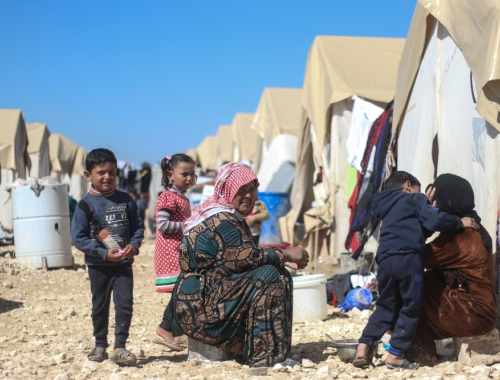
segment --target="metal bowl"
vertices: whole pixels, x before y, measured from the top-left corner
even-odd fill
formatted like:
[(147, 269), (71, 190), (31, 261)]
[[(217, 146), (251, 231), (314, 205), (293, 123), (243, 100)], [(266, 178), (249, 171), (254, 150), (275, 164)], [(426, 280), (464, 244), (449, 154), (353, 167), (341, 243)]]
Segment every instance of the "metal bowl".
[[(350, 363), (353, 361), (356, 355), (358, 345), (359, 345), (358, 339), (333, 340), (328, 334), (326, 334), (333, 345), (337, 350), (337, 355), (343, 362)], [(377, 354), (379, 341), (373, 344), (369, 351), (367, 356), (368, 362), (371, 362), (374, 356)]]

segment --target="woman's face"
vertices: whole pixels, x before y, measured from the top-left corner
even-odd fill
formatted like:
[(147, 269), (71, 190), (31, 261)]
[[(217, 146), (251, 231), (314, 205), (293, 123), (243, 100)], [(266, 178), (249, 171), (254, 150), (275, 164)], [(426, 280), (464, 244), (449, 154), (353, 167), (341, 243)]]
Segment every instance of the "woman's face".
[(257, 189), (256, 188), (255, 181), (253, 181), (241, 187), (240, 188), (233, 199), (232, 204), (236, 211), (237, 211), (244, 216), (248, 215), (254, 203)]

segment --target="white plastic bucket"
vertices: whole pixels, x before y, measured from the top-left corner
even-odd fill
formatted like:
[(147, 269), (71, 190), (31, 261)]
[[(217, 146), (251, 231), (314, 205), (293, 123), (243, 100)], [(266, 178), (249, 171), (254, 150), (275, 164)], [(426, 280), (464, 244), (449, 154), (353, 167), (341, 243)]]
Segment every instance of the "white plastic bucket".
[(316, 274), (314, 275), (309, 275), (293, 277), (293, 322), (297, 323), (312, 322), (327, 319), (326, 290), (326, 278), (324, 274)]

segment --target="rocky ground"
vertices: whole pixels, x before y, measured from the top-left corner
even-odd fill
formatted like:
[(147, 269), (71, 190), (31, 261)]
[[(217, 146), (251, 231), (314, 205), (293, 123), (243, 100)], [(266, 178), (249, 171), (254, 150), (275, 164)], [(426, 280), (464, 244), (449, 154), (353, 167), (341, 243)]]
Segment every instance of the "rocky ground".
[[(333, 308), (329, 308), (329, 318), (323, 322), (294, 325), (292, 359), (297, 362), (289, 366), (278, 365), (267, 370), (267, 374), (254, 372), (246, 366), (232, 361), (220, 363), (199, 363), (195, 361), (187, 361), (187, 352), (179, 353), (171, 352), (166, 348), (151, 343), (151, 337), (160, 320), (168, 298), (154, 291), (153, 244), (147, 241), (135, 263), (135, 308), (128, 348), (132, 350), (140, 359), (134, 367), (120, 367), (108, 361), (98, 363), (86, 361), (86, 353), (93, 347), (92, 326), (90, 317), (91, 299), (88, 276), (83, 261), (83, 255), (75, 250), (76, 270), (59, 269), (45, 272), (21, 265), (6, 252), (14, 247), (0, 247), (0, 377), (12, 379), (111, 379), (187, 379), (194, 380), (217, 379), (365, 379), (445, 379), (464, 380), (500, 379), (500, 364), (472, 366), (464, 366), (458, 362), (445, 362), (433, 368), (424, 367), (414, 371), (389, 370), (383, 364), (383, 356), (376, 359), (373, 366), (365, 370), (360, 370), (342, 362), (324, 334), (329, 333), (334, 339), (358, 337), (370, 312), (355, 310), (345, 314)], [(109, 342), (113, 341), (113, 322), (111, 322)]]

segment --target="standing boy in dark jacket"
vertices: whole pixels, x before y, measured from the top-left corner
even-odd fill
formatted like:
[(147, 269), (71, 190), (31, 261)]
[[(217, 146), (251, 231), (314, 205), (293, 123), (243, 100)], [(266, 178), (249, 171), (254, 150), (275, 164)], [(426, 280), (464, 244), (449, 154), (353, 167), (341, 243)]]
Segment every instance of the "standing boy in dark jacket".
[(374, 195), (372, 202), (372, 212), (377, 218), (382, 220), (377, 256), (378, 270), (377, 274), (379, 295), (375, 309), (364, 329), (353, 365), (361, 367), (369, 364), (368, 352), (373, 343), (381, 338), (388, 330), (392, 331), (386, 364), (390, 368), (416, 369), (419, 365), (415, 363), (411, 363), (403, 357), (403, 352), (409, 348), (416, 332), (420, 311), (423, 286), (423, 255), (426, 238), (436, 231), (458, 230), (465, 227), (478, 228), (477, 223), (471, 218), (460, 218), (446, 213), (431, 205), (425, 195), (420, 192), (420, 183), (415, 177), (405, 171), (396, 171), (390, 176), (385, 185), (384, 190)]
[(137, 360), (136, 356), (125, 348), (131, 323), (133, 304), (133, 277), (132, 264), (144, 237), (144, 224), (138, 213), (136, 202), (126, 193), (115, 189), (116, 181), (117, 161), (113, 153), (106, 149), (96, 149), (87, 154), (85, 177), (92, 184), (90, 190), (77, 205), (71, 226), (72, 238), (74, 246), (84, 253), (91, 286), (92, 300), (92, 317), (96, 346), (88, 355), (88, 359), (94, 361), (102, 361), (108, 357), (106, 353), (110, 302), (112, 291), (115, 307), (115, 342), (113, 354), (109, 359), (118, 364), (134, 364)]

